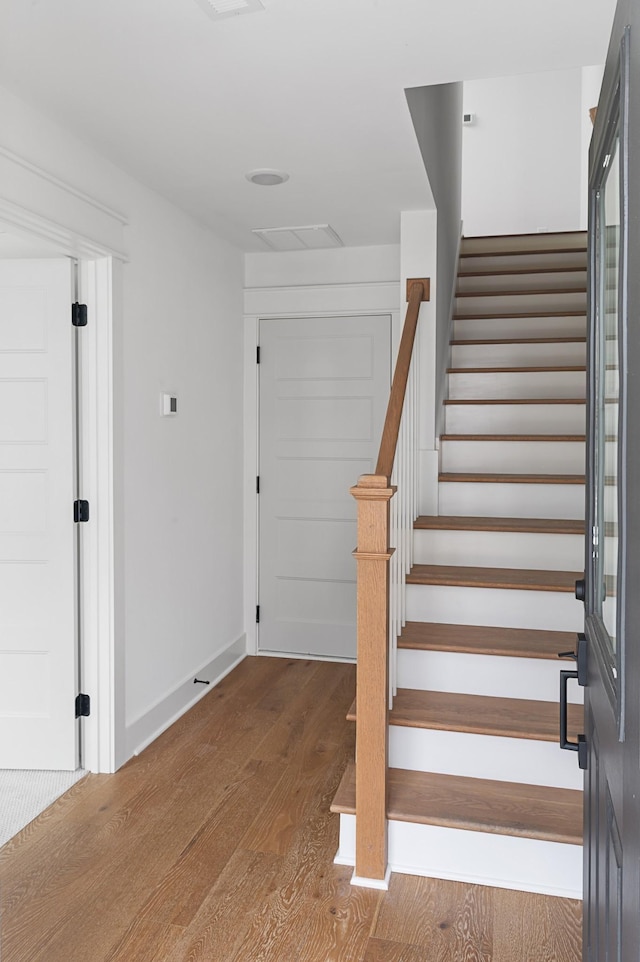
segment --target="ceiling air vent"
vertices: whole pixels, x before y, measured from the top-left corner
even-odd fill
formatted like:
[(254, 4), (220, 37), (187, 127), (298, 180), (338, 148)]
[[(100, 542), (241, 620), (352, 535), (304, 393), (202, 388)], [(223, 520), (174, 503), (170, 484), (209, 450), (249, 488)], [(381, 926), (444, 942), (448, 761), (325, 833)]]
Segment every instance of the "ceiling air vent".
[(264, 4), (259, 0), (195, 0), (199, 5), (209, 16), (212, 20), (218, 20), (243, 14), (264, 10)]
[(279, 251), (336, 248), (344, 246), (339, 236), (328, 224), (306, 226), (256, 229), (251, 230), (270, 250)]

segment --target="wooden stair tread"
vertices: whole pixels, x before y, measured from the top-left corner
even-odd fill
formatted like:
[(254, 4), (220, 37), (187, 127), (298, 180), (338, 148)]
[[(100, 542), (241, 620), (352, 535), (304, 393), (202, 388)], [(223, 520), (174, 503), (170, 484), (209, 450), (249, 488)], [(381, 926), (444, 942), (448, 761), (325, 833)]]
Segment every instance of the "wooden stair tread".
[[(389, 722), (398, 726), (446, 730), (554, 742), (559, 742), (559, 703), (448, 692), (399, 689), (395, 697)], [(584, 728), (583, 705), (569, 704), (568, 709), (568, 727), (570, 737), (574, 739)]]
[(505, 276), (525, 274), (530, 274), (534, 275), (538, 274), (571, 273), (585, 273), (587, 269), (586, 262), (584, 266), (562, 266), (526, 267), (526, 266), (496, 269), (481, 271), (466, 271), (462, 270), (458, 271), (458, 276), (463, 277), (476, 277)]
[(444, 399), (444, 405), (527, 405), (538, 404), (555, 405), (586, 404), (586, 398), (481, 398), (477, 399)]
[(439, 516), (419, 516), (414, 523), (414, 530), (444, 530), (467, 531), (534, 533), (545, 533), (579, 535), (583, 536), (585, 532), (585, 524), (584, 520), (566, 519), (555, 519), (459, 516)]
[(564, 288), (530, 289), (524, 290), (498, 290), (486, 289), (471, 291), (457, 291), (455, 297), (478, 297), (523, 296), (577, 294), (587, 294), (586, 284), (580, 287)]
[(572, 365), (554, 366), (548, 365), (546, 366), (497, 367), (480, 367), (474, 368), (468, 367), (447, 369), (447, 374), (510, 373), (527, 373), (586, 372), (586, 366)]
[[(398, 689), (393, 701), (393, 708), (389, 715), (389, 723), (396, 726), (516, 738), (550, 742), (558, 742), (559, 722), (559, 708), (557, 702), (550, 702), (414, 689)], [(568, 735), (574, 740), (584, 729), (584, 714), (582, 705), (571, 703), (568, 707)], [(349, 721), (357, 721), (355, 700), (346, 716)]]
[[(582, 795), (579, 791), (399, 769), (389, 769), (388, 819), (505, 835), (533, 838), (578, 845), (582, 844)], [(330, 811), (355, 815), (355, 763), (347, 766)]]
[(498, 568), (471, 566), (418, 564), (413, 565), (406, 579), (407, 584), (420, 585), (431, 585), (540, 591), (574, 593), (576, 580), (583, 578), (583, 572), (557, 571), (553, 570)]
[(441, 472), (439, 476), (439, 482), (480, 483), (515, 483), (538, 484), (585, 484), (585, 475), (535, 474), (498, 474), (479, 472)]
[(453, 320), (490, 320), (509, 319), (526, 318), (563, 317), (585, 317), (586, 321), (586, 309), (584, 310), (553, 310), (496, 312), (467, 314), (453, 314)]
[(532, 435), (520, 435), (490, 434), (486, 435), (466, 434), (442, 434), (440, 440), (444, 442), (457, 441), (515, 441), (548, 442), (585, 442), (586, 438), (584, 434), (578, 435), (542, 435), (538, 434)]
[(566, 336), (564, 337), (544, 337), (485, 339), (454, 339), (450, 342), (452, 346), (470, 345), (507, 344), (548, 344), (571, 343), (586, 343), (586, 337), (582, 336)]
[(585, 254), (585, 269), (586, 267), (587, 247), (577, 246), (562, 248), (542, 248), (520, 249), (498, 248), (492, 250), (472, 251), (461, 249), (460, 254), (460, 261), (469, 258), (506, 257), (530, 256), (549, 255), (550, 260), (554, 255), (561, 254)]
[(576, 640), (575, 632), (468, 625), (415, 622), (407, 622), (398, 641), (398, 648), (405, 649), (495, 655), (510, 657), (522, 657), (555, 660), (559, 652), (575, 650)]

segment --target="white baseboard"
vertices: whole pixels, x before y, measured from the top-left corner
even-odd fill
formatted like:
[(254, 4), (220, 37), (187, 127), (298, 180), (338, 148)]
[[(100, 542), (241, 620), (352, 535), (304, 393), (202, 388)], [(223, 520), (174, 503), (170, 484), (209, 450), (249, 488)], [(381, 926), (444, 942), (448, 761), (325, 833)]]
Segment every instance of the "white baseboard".
[(270, 657), (288, 659), (311, 661), (317, 661), (347, 664), (356, 664), (358, 659), (350, 657), (329, 656), (306, 653), (286, 652), (274, 650), (266, 650), (260, 649), (255, 653), (260, 657)]
[[(126, 737), (127, 755), (123, 762), (134, 755), (137, 755), (218, 684), (224, 677), (246, 657), (246, 635), (243, 634), (240, 638), (220, 650), (213, 658), (203, 665), (150, 708), (126, 727)], [(194, 694), (193, 676), (202, 677), (209, 681), (210, 685), (196, 686)]]

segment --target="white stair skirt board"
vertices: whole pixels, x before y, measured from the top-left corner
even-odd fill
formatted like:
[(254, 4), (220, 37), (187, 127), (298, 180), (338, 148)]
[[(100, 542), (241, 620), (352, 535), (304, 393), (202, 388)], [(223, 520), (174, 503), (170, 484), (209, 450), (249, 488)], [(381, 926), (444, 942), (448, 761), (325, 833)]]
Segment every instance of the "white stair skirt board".
[(438, 623), (521, 628), (578, 632), (583, 630), (584, 606), (569, 593), (533, 591), (509, 589), (482, 589), (452, 586), (408, 585), (406, 591), (406, 620)]
[(563, 232), (510, 234), (506, 235), (490, 235), (468, 236), (463, 237), (461, 243), (461, 255), (483, 252), (508, 251), (516, 253), (530, 251), (549, 251), (554, 256), (563, 250), (579, 248), (584, 249), (582, 257), (586, 256), (586, 231), (569, 231)]
[(450, 399), (517, 398), (584, 398), (586, 394), (586, 374), (582, 371), (559, 370), (539, 372), (478, 372), (450, 373), (448, 378)]
[(585, 336), (586, 326), (586, 315), (574, 316), (548, 316), (492, 318), (467, 318), (454, 320), (452, 339), (456, 340), (471, 339), (496, 339), (513, 338)]
[(585, 434), (585, 403), (569, 404), (510, 404), (506, 401), (502, 404), (447, 404), (445, 410), (445, 434)]
[(453, 344), (451, 350), (451, 367), (514, 367), (556, 365), (577, 365), (586, 363), (586, 345), (585, 341), (549, 342), (528, 343), (525, 341), (521, 343), (469, 344)]
[(497, 441), (441, 440), (441, 468), (442, 472), (453, 472), (522, 473), (585, 474), (585, 441)]
[[(582, 846), (427, 825), (390, 821), (389, 826), (389, 863), (393, 871), (402, 873), (576, 899), (582, 899)], [(340, 843), (336, 860), (341, 864), (355, 865), (355, 816), (341, 814), (340, 819)]]
[(578, 767), (575, 753), (563, 751), (557, 743), (454, 731), (440, 731), (392, 726), (389, 731), (389, 767), (455, 775), (579, 790), (583, 789), (583, 773)]
[(577, 519), (584, 518), (585, 486), (569, 484), (488, 483), (470, 482), (448, 482), (441, 481), (438, 486), (439, 492), (439, 513), (445, 515), (496, 517)]
[[(574, 668), (572, 661), (564, 664), (561, 660), (532, 659), (494, 655), (478, 655), (470, 653), (432, 651), (422, 651), (414, 649), (398, 649), (397, 686), (402, 689), (414, 689), (518, 699), (558, 702), (559, 692), (559, 671), (563, 668)], [(579, 704), (583, 702), (583, 689), (576, 684), (568, 685), (568, 702)]]
[(508, 291), (492, 294), (486, 293), (478, 295), (469, 294), (455, 298), (455, 316), (469, 316), (512, 313), (554, 312), (560, 315), (566, 311), (586, 311), (586, 291), (563, 293), (542, 291), (521, 293)]
[(452, 530), (421, 530), (414, 531), (414, 564), (462, 565), (503, 568), (547, 569), (576, 571), (584, 567), (584, 536), (578, 535)]
[[(584, 295), (587, 285), (587, 274), (585, 270), (561, 271), (511, 273), (511, 271), (501, 274), (500, 273), (472, 276), (459, 276), (457, 288), (458, 293), (467, 292), (494, 291), (508, 292), (523, 291), (538, 291), (564, 289), (582, 289)], [(471, 270), (472, 266), (469, 262), (466, 269)], [(485, 270), (476, 264), (478, 271)]]
[(577, 268), (586, 269), (587, 260), (586, 251), (558, 253), (554, 252), (542, 253), (488, 254), (481, 257), (474, 257), (462, 254), (459, 266), (459, 277), (466, 273), (481, 271), (528, 270), (548, 269), (552, 267)]

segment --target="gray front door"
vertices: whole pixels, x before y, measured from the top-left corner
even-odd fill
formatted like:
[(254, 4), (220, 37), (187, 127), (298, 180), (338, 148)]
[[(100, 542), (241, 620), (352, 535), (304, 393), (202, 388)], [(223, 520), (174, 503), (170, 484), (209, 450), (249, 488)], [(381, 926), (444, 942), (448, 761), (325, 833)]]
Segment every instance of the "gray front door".
[(587, 670), (585, 730), (587, 749), (585, 809), (585, 918), (583, 957), (590, 962), (637, 962), (640, 957), (640, 691), (640, 445), (637, 440), (640, 411), (640, 190), (640, 10), (637, 0), (621, 0), (617, 10), (590, 153), (590, 265), (587, 516), (589, 532), (585, 571), (585, 623)]

